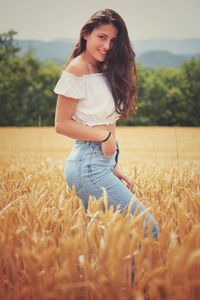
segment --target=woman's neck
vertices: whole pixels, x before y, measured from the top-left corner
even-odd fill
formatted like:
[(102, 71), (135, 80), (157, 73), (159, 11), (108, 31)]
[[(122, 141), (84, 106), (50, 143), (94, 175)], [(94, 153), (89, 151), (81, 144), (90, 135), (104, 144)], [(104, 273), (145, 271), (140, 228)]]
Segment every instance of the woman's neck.
[(91, 73), (98, 73), (99, 71), (98, 65), (99, 65), (98, 61), (94, 61), (96, 60), (90, 56), (85, 52), (84, 52), (80, 54), (81, 57), (87, 65), (88, 68)]

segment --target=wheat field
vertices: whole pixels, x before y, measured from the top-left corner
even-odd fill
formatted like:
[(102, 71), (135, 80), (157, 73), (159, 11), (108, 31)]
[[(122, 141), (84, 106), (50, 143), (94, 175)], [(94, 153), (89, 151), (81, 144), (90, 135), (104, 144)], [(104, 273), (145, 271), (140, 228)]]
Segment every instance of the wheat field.
[(143, 215), (129, 215), (131, 204), (121, 214), (118, 209), (108, 205), (106, 195), (99, 199), (90, 198), (88, 212), (84, 210), (83, 205), (73, 189), (67, 191), (63, 171), (64, 161), (69, 153), (73, 144), (73, 140), (55, 133), (54, 128), (18, 128), (0, 128), (0, 161), (1, 165), (0, 180), (0, 299), (19, 300), (47, 300), (103, 299), (172, 300), (200, 300), (200, 132), (200, 128), (160, 127), (117, 127), (116, 131), (120, 149), (119, 167), (130, 176), (134, 184), (133, 189), (137, 196), (149, 209), (157, 221), (161, 231), (157, 242), (149, 238), (144, 239), (141, 225)]

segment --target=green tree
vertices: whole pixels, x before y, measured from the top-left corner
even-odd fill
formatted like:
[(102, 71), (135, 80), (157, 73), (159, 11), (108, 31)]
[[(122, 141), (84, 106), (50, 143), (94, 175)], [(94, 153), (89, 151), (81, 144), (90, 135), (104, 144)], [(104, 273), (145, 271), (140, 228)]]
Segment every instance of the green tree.
[[(19, 49), (17, 50), (13, 43), (8, 43), (6, 37), (8, 36), (4, 33), (4, 39), (2, 38), (1, 48), (1, 52), (3, 59), (0, 63), (0, 122), (1, 126), (7, 126), (11, 125), (20, 126), (27, 126), (38, 125), (38, 121), (40, 116), (43, 125), (53, 125), (55, 109), (55, 95), (52, 91), (52, 87), (54, 86), (59, 75), (59, 69), (53, 62), (42, 63), (36, 58), (32, 50), (27, 52), (23, 57), (16, 54)], [(10, 55), (6, 52), (9, 44), (9, 51)]]
[(182, 86), (181, 87), (184, 98), (185, 104), (185, 111), (187, 115), (187, 120), (185, 120), (185, 124), (187, 125), (194, 126), (199, 126), (200, 124), (200, 60), (193, 58), (193, 59), (186, 61), (183, 65), (182, 63), (181, 69), (183, 76)]
[(19, 47), (14, 46), (13, 39), (14, 35), (15, 35), (18, 33), (13, 29), (5, 33), (0, 34), (0, 60), (3, 61), (4, 61), (15, 55), (20, 49)]

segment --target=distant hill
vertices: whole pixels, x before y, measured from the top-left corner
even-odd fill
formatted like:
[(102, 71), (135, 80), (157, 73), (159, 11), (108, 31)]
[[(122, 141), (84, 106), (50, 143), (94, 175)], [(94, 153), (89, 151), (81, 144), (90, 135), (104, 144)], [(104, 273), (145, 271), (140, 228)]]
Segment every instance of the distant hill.
[(36, 40), (14, 40), (17, 46), (21, 48), (20, 54), (24, 54), (26, 52), (30, 49), (33, 49), (37, 57), (42, 61), (48, 60), (52, 60), (59, 64), (60, 65), (62, 65), (69, 56), (71, 53), (75, 45), (75, 41), (70, 39), (65, 41), (59, 40), (51, 41), (47, 42)]
[[(181, 40), (167, 39), (153, 39), (151, 40), (147, 40), (135, 41), (132, 45), (136, 53), (136, 60), (143, 65), (153, 67), (158, 67), (162, 66), (169, 67), (178, 66), (186, 60), (192, 57), (200, 58), (200, 39), (185, 39)], [(77, 40), (72, 39), (58, 38), (51, 41), (46, 42), (38, 40), (21, 40), (15, 39), (14, 43), (21, 48), (20, 54), (24, 54), (28, 49), (33, 49), (37, 57), (42, 61), (51, 60), (57, 63), (58, 65), (63, 66), (65, 62), (70, 55), (77, 42)]]
[(200, 52), (196, 54), (184, 55), (180, 55), (172, 53), (168, 51), (148, 51), (138, 56), (137, 61), (141, 63), (142, 65), (155, 68), (156, 67), (163, 67), (161, 66), (167, 67), (171, 67), (178, 66), (184, 62), (185, 61), (191, 58), (191, 57), (200, 58)]
[(176, 54), (180, 54), (184, 55), (191, 54), (195, 54), (200, 52), (200, 38), (182, 39), (166, 39), (162, 38), (164, 39), (152, 39), (140, 40), (133, 42), (133, 46), (138, 53), (143, 53), (148, 51), (159, 50), (167, 51)]

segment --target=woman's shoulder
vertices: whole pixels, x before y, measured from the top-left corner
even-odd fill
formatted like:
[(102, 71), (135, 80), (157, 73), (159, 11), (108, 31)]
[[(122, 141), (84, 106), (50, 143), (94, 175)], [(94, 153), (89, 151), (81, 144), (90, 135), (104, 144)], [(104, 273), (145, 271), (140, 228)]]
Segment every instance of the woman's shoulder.
[(61, 75), (54, 89), (55, 94), (60, 94), (64, 96), (79, 99), (83, 99), (86, 97), (85, 94), (85, 82), (81, 79), (83, 78), (82, 73), (84, 69), (83, 69), (81, 64), (75, 59), (73, 59), (65, 68), (65, 70), (63, 70)]
[(87, 65), (81, 60), (79, 56), (77, 57), (76, 57), (70, 61), (70, 62), (67, 66), (65, 70), (66, 72), (70, 73), (75, 76), (77, 77), (81, 77), (88, 73)]

